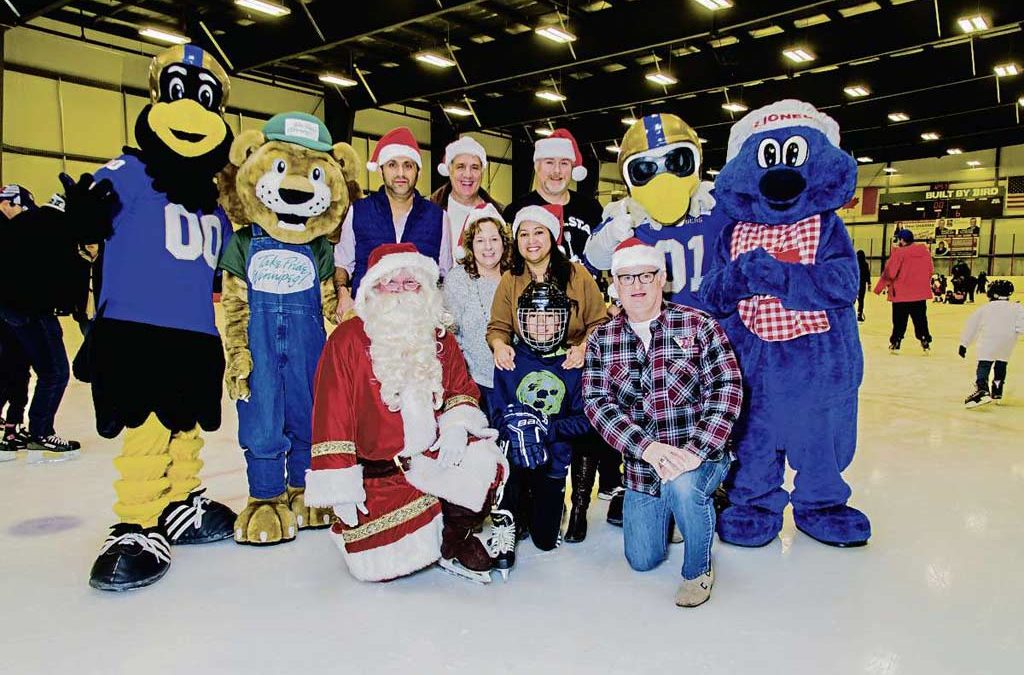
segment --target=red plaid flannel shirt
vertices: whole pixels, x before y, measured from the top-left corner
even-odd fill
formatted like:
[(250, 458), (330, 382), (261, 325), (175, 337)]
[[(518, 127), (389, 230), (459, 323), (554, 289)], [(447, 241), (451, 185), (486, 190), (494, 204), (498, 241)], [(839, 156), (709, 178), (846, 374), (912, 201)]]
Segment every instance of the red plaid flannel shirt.
[[(757, 223), (741, 222), (736, 224), (732, 235), (730, 255), (733, 260), (743, 253), (762, 247), (776, 259), (787, 263), (814, 264), (817, 253), (821, 230), (820, 216), (816, 215), (789, 225), (769, 225)], [(825, 311), (798, 311), (785, 309), (778, 298), (768, 295), (759, 295), (738, 302), (738, 311), (741, 321), (753, 333), (765, 341), (783, 341), (795, 339), (803, 335), (828, 332), (830, 325)]]
[(660, 481), (655, 469), (640, 457), (651, 442), (657, 441), (683, 448), (707, 460), (717, 460), (727, 451), (726, 445), (734, 423), (740, 412), (742, 397), (741, 374), (729, 340), (719, 324), (703, 312), (667, 301), (662, 312), (651, 324), (651, 345), (646, 350), (622, 313), (593, 332), (588, 340), (583, 376), (584, 412), (598, 433), (624, 456), (626, 487), (652, 495), (659, 495)]

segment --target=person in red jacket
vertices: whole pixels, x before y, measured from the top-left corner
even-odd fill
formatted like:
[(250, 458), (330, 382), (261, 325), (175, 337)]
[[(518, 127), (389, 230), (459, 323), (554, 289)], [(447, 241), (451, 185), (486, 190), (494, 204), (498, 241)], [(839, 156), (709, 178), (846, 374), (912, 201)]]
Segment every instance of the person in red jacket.
[(927, 300), (932, 297), (930, 280), (934, 270), (929, 250), (924, 244), (915, 244), (912, 231), (903, 229), (896, 232), (896, 248), (892, 248), (890, 257), (874, 289), (876, 295), (887, 289), (888, 299), (892, 304), (892, 320), (893, 326), (889, 348), (891, 353), (898, 353), (907, 328), (908, 318), (912, 319), (916, 338), (920, 341), (925, 353), (929, 352), (932, 340), (927, 323)]

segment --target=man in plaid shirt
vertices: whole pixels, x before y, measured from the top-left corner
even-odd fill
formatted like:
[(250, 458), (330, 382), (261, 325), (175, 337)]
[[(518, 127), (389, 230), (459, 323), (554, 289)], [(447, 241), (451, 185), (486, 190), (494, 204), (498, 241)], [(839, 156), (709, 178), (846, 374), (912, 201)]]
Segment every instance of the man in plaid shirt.
[(725, 332), (712, 318), (698, 310), (662, 300), (666, 280), (665, 255), (634, 237), (617, 246), (612, 261), (613, 282), (624, 311), (592, 334), (588, 341), (583, 378), (585, 414), (602, 437), (623, 454), (625, 462), (624, 540), (626, 557), (633, 570), (651, 570), (667, 558), (670, 517), (674, 516), (686, 542), (682, 572), (683, 581), (676, 595), (676, 605), (694, 607), (709, 599), (714, 577), (710, 555), (715, 526), (715, 513), (711, 496), (726, 475), (732, 458), (726, 443), (742, 404), (742, 385), (739, 367)]

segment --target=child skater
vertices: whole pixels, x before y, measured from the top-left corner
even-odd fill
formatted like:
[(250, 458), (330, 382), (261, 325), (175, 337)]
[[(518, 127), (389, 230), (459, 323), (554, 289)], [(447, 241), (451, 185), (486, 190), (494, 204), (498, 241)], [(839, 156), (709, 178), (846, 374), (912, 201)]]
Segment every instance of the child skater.
[[(975, 391), (964, 401), (966, 408), (973, 408), (1002, 398), (1005, 383), (1007, 364), (1019, 334), (1024, 334), (1024, 307), (1019, 303), (1011, 303), (1009, 299), (1015, 290), (1013, 284), (1007, 280), (995, 280), (989, 284), (987, 292), (990, 302), (978, 308), (969, 318), (961, 334), (959, 352), (960, 358), (966, 358), (967, 348), (974, 340), (978, 340), (977, 353), (978, 359)], [(989, 381), (990, 371), (994, 371), (990, 390)]]

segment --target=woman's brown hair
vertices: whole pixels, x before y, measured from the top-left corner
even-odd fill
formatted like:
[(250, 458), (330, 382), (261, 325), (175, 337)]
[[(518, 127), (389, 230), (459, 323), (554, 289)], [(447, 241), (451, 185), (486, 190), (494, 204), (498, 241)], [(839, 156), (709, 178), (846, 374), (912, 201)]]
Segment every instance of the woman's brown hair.
[(509, 228), (496, 220), (489, 218), (484, 218), (471, 223), (465, 230), (462, 237), (464, 254), (461, 264), (472, 279), (479, 278), (480, 276), (472, 249), (474, 240), (479, 232), (482, 223), (490, 222), (494, 224), (502, 241), (503, 250), (499, 265), (500, 272), (505, 272), (510, 268), (512, 257), (512, 242)]

